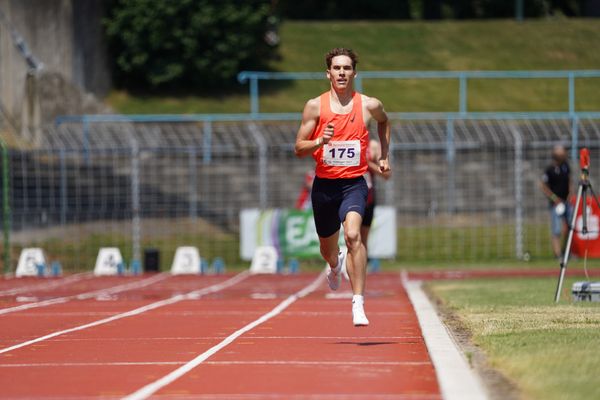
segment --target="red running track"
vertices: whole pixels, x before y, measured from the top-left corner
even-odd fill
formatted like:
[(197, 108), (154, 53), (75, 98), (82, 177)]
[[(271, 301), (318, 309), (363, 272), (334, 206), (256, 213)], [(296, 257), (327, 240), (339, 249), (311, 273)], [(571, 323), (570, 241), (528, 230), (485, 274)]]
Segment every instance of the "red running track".
[[(172, 297), (228, 281), (232, 276), (207, 276), (167, 277), (148, 286), (84, 300), (76, 299), (63, 303), (0, 315), (0, 398), (58, 398), (123, 397), (170, 373), (222, 341), (226, 337), (267, 313), (291, 295), (313, 282), (317, 275), (302, 274), (294, 276), (242, 276), (232, 285), (198, 298)], [(347, 283), (333, 297), (323, 281), (315, 291), (293, 303), (279, 314), (241, 336), (180, 378), (158, 390), (153, 397), (171, 398), (262, 399), (320, 398), (333, 399), (439, 399), (440, 395), (434, 372), (415, 315), (397, 274), (379, 274), (369, 276), (366, 307), (372, 326), (357, 329), (351, 325), (349, 290)], [(53, 333), (119, 315), (127, 311), (166, 301), (171, 303), (84, 329), (73, 331), (2, 353), (2, 349)], [(135, 278), (86, 278), (86, 285), (97, 285), (97, 290), (129, 282)], [(81, 289), (79, 281), (56, 288), (58, 297)], [(52, 296), (51, 289), (43, 289), (44, 297)], [(34, 297), (38, 294), (34, 288), (28, 295)]]

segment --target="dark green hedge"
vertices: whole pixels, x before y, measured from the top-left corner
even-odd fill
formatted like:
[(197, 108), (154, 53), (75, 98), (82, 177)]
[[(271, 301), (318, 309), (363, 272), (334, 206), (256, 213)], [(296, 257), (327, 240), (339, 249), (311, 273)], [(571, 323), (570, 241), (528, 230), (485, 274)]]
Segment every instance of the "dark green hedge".
[(110, 4), (108, 14), (104, 22), (114, 65), (114, 76), (118, 85), (131, 89), (142, 89), (165, 88), (182, 89), (219, 87), (234, 83), (237, 72), (245, 68), (262, 68), (265, 60), (273, 55), (275, 48), (266, 43), (265, 35), (272, 26), (271, 2), (267, 0), (187, 0), (167, 1), (145, 0), (116, 0)]

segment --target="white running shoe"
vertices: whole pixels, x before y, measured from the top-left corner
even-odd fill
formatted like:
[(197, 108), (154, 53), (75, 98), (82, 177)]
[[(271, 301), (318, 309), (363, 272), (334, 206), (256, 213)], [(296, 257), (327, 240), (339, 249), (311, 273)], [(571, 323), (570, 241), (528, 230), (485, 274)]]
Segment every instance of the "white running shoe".
[(356, 302), (354, 302), (352, 307), (353, 319), (353, 323), (355, 327), (367, 326), (369, 325), (369, 321), (365, 315), (364, 306), (363, 304)]
[(346, 261), (347, 257), (347, 249), (343, 248), (343, 249), (339, 250), (344, 253), (344, 261), (342, 264), (342, 268), (341, 273), (342, 271), (342, 275), (346, 281), (349, 281), (350, 280), (349, 275), (347, 269), (347, 265)]
[(346, 256), (344, 252), (340, 251), (338, 255), (338, 265), (334, 268), (329, 267), (327, 274), (327, 279), (330, 289), (334, 291), (338, 289), (341, 283), (342, 270), (345, 263)]

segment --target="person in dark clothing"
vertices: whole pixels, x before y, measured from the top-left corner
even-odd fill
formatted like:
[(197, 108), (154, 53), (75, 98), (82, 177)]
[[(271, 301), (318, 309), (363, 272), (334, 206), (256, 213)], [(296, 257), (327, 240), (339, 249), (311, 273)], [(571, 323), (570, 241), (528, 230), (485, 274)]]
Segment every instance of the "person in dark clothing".
[(562, 145), (557, 145), (553, 148), (552, 155), (552, 164), (547, 167), (541, 179), (541, 188), (544, 194), (549, 199), (549, 207), (551, 219), (552, 249), (556, 257), (561, 257), (562, 249), (562, 236), (566, 231), (572, 216), (573, 208), (568, 200), (571, 193), (570, 166), (567, 161), (567, 153), (565, 149)]
[(376, 206), (376, 177), (380, 177), (387, 180), (391, 177), (391, 171), (386, 171), (382, 172), (379, 168), (377, 162), (379, 159), (381, 152), (381, 148), (378, 140), (370, 139), (369, 146), (367, 154), (368, 170), (366, 174), (364, 175), (367, 182), (368, 192), (367, 203), (364, 216), (361, 227), (361, 238), (366, 249), (367, 245), (369, 233), (373, 219), (375, 206)]

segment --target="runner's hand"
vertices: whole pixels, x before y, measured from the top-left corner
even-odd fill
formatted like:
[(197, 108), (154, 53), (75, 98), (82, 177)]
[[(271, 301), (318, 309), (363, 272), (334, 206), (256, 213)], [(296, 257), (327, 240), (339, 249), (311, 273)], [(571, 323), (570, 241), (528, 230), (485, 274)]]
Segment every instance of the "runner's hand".
[(324, 131), (322, 138), (323, 138), (323, 143), (326, 144), (331, 140), (334, 134), (334, 127), (332, 124), (328, 124)]
[(391, 170), (390, 168), (388, 159), (387, 158), (385, 159), (380, 159), (379, 162), (379, 168), (382, 173), (383, 173), (387, 172)]

